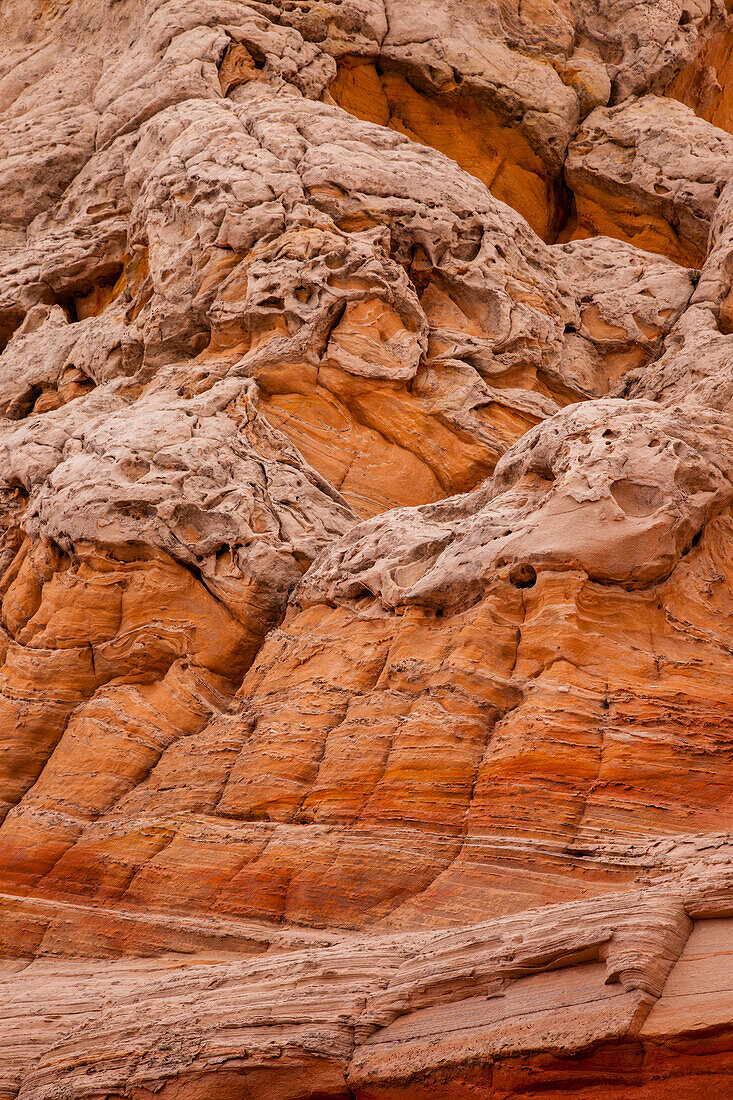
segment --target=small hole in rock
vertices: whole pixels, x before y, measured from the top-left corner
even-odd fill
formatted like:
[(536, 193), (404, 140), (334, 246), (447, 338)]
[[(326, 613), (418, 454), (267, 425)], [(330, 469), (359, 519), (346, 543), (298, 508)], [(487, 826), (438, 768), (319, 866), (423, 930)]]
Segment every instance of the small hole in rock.
[(537, 577), (536, 571), (534, 567), (528, 564), (523, 564), (514, 568), (511, 572), (509, 576), (510, 583), (515, 587), (520, 589), (529, 588), (535, 585)]
[(57, 303), (65, 313), (70, 324), (78, 323), (79, 319), (76, 307), (76, 303), (74, 297), (70, 295), (57, 298)]
[(0, 354), (3, 352), (13, 334), (23, 321), (23, 314), (19, 312), (9, 311), (8, 313), (0, 316)]

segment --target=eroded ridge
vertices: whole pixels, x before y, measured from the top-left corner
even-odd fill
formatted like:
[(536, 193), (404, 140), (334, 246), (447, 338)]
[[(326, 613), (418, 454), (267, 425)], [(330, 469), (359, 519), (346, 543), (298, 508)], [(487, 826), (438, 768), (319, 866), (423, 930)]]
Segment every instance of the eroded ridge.
[(406, 1100), (583, 1096), (690, 1100), (733, 1091), (733, 791), (730, 557), (733, 492), (733, 195), (727, 52), (732, 20), (721, 1), (628, 3), (309, 2), (9, 0), (0, 17), (6, 46), (0, 76), (0, 1098), (144, 1100)]

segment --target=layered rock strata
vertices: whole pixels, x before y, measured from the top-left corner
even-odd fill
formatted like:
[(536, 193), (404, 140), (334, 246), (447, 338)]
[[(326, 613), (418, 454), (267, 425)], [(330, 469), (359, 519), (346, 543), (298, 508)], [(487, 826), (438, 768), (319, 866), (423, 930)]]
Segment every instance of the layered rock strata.
[(728, 591), (733, 573), (733, 140), (727, 112), (731, 19), (721, 2), (444, 4), (119, 0), (115, 3), (9, 1), (1, 14), (0, 111), (0, 1097), (210, 1100), (467, 1100), (477, 1097), (689, 1098), (733, 1093), (733, 641)]

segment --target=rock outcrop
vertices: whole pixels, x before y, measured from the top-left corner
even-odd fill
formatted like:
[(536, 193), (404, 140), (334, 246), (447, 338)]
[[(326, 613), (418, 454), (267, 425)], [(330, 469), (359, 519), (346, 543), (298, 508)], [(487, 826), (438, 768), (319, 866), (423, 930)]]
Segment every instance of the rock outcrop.
[(476, 1097), (678, 1100), (733, 1095), (733, 250), (732, 17), (721, 0), (551, 3), (202, 0), (7, 0), (0, 17), (0, 944), (0, 1099), (5, 1100), (469, 1100)]
[(699, 119), (690, 109), (658, 96), (648, 96), (609, 108), (598, 108), (586, 119), (568, 151), (565, 170), (566, 179), (575, 196), (576, 235), (608, 234), (698, 269), (705, 257), (710, 227), (722, 191), (733, 173), (733, 137)]

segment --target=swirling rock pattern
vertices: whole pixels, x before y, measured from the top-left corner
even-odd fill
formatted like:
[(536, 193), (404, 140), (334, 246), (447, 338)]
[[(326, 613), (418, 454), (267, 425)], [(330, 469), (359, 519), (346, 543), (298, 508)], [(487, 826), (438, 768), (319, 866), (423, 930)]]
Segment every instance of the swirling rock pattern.
[(687, 1100), (733, 1094), (733, 88), (733, 18), (722, 1), (368, 0), (6, 0), (0, 15), (0, 799), (0, 1100), (560, 1100)]

